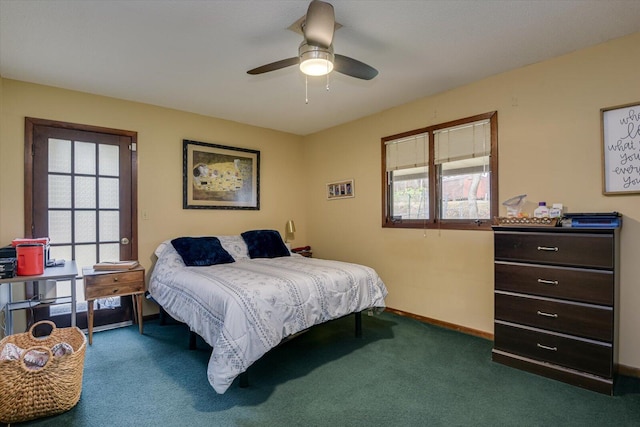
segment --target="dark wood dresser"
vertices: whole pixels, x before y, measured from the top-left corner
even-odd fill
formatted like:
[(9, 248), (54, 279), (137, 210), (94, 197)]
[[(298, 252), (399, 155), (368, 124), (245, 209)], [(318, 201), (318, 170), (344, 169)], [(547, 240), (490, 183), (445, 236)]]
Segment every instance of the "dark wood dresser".
[(495, 315), (493, 360), (497, 362), (602, 393), (613, 394), (614, 376), (614, 365), (617, 361), (617, 337), (618, 259), (619, 229), (599, 229), (521, 226), (494, 226), (495, 270)]

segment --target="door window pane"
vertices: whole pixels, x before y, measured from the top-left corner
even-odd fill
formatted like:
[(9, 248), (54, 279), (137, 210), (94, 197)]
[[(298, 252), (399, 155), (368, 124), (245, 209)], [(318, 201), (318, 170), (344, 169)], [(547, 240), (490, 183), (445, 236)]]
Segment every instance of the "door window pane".
[(50, 173), (48, 183), (48, 208), (62, 208), (71, 209), (71, 177), (68, 175), (51, 175)]
[(99, 144), (99, 175), (119, 176), (119, 146), (113, 145), (103, 144)]
[(51, 246), (50, 251), (50, 256), (52, 259), (71, 260), (72, 258), (72, 246)]
[(48, 172), (67, 173), (71, 173), (71, 141), (50, 138), (48, 141)]
[(80, 244), (75, 246), (76, 262), (80, 273), (81, 267), (89, 267), (93, 266), (96, 262), (97, 257), (96, 250), (96, 245), (92, 244), (81, 245)]
[(95, 177), (75, 176), (75, 209), (94, 209), (96, 206), (96, 181)]
[[(95, 242), (97, 238), (96, 221), (96, 211), (75, 211), (75, 237), (74, 241), (77, 243), (90, 242)], [(90, 265), (88, 264), (82, 264), (78, 263), (78, 265)], [(91, 265), (95, 263), (94, 261)]]
[(111, 261), (120, 261), (120, 245), (116, 243), (112, 244), (99, 244), (100, 254), (100, 262)]
[(75, 173), (80, 174), (96, 175), (95, 143), (91, 143), (76, 141), (75, 144)]
[[(57, 211), (49, 210), (48, 226), (50, 242), (52, 244), (67, 244), (72, 242), (72, 236), (71, 232), (72, 228), (71, 211)], [(63, 259), (72, 259), (70, 257)]]
[(119, 209), (119, 178), (99, 178), (99, 209)]
[(100, 226), (99, 241), (119, 241), (119, 211), (100, 211), (99, 216), (99, 220)]

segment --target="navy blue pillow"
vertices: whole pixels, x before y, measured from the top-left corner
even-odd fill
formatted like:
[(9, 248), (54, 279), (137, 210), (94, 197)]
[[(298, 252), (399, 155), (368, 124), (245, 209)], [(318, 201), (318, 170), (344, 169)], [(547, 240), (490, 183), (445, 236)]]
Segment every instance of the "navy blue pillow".
[(241, 235), (247, 245), (250, 258), (273, 258), (277, 257), (290, 256), (290, 252), (284, 243), (279, 233), (274, 230), (253, 230), (242, 233)]
[(214, 237), (182, 237), (171, 240), (173, 246), (180, 255), (187, 266), (207, 266), (219, 264), (233, 263), (235, 259), (222, 247), (218, 238)]

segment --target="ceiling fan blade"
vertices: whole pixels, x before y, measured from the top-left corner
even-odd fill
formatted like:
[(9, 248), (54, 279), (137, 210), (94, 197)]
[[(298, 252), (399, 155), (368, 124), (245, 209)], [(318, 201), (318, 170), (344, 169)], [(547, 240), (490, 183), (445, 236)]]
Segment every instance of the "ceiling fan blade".
[(353, 77), (365, 80), (370, 80), (377, 76), (378, 72), (376, 69), (364, 63), (349, 57), (337, 54), (334, 54), (334, 70), (343, 74)]
[(333, 37), (335, 29), (335, 16), (333, 7), (331, 4), (318, 0), (313, 0), (309, 5), (305, 21), (302, 28), (305, 38), (309, 44), (327, 48), (332, 44)]
[(299, 62), (299, 57), (294, 57), (286, 59), (267, 64), (247, 71), (248, 74), (255, 75), (269, 72), (277, 70), (288, 67), (293, 65), (297, 65)]

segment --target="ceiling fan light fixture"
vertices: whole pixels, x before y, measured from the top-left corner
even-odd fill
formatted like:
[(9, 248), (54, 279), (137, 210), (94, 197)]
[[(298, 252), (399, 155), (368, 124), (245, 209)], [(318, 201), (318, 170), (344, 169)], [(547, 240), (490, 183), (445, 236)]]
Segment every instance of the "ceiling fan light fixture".
[(306, 43), (302, 43), (299, 48), (300, 70), (305, 74), (311, 76), (322, 76), (328, 74), (333, 70), (334, 66), (334, 57), (332, 45), (328, 48), (324, 48), (317, 46), (310, 45)]

